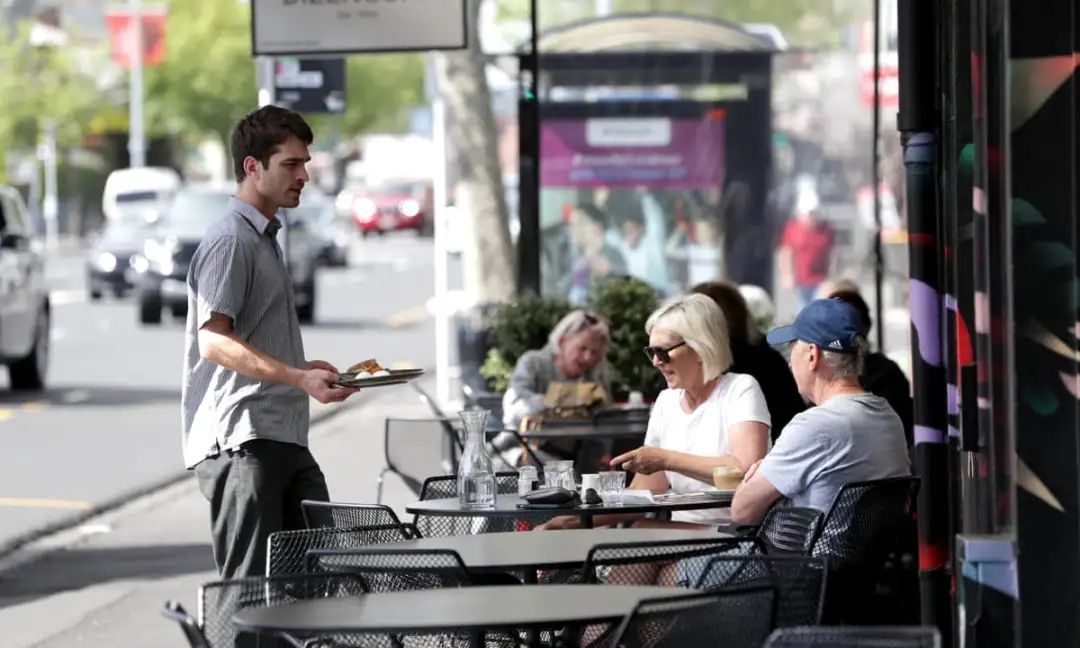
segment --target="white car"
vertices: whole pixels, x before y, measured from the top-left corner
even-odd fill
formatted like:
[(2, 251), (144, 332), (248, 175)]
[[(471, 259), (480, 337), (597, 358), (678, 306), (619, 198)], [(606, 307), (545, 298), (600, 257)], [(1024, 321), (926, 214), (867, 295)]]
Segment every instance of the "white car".
[(39, 390), (44, 388), (48, 364), (50, 329), (50, 307), (44, 269), (44, 259), (39, 246), (35, 245), (26, 207), (19, 193), (11, 187), (0, 185), (0, 360), (8, 366), (11, 387), (16, 390)]

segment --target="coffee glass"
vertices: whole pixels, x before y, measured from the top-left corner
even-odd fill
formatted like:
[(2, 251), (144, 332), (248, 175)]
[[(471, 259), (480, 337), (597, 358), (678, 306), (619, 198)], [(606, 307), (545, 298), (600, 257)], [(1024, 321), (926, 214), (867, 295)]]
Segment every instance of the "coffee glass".
[(740, 467), (724, 465), (714, 467), (713, 472), (713, 483), (716, 488), (722, 490), (734, 490), (741, 484), (744, 474)]

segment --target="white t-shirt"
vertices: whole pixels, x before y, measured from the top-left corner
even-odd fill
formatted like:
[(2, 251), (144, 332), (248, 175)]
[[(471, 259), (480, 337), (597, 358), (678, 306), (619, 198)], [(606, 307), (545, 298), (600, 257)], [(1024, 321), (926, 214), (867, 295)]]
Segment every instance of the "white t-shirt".
[[(695, 455), (716, 457), (731, 454), (728, 431), (734, 425), (744, 422), (759, 422), (771, 427), (771, 420), (764, 396), (756, 380), (751, 375), (727, 373), (720, 380), (708, 399), (691, 413), (685, 412), (681, 406), (684, 389), (666, 389), (659, 394), (651, 413), (644, 445)], [(672, 520), (709, 524), (726, 523), (730, 520), (730, 509), (706, 509), (698, 511), (681, 511), (673, 514)], [(697, 492), (714, 489), (712, 482), (703, 482), (672, 471), (665, 472), (672, 491), (678, 493)]]

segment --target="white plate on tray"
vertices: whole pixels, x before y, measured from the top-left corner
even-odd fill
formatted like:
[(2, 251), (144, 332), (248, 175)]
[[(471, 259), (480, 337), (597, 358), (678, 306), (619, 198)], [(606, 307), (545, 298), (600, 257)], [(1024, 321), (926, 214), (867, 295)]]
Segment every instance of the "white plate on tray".
[(371, 387), (400, 384), (407, 382), (412, 379), (420, 376), (424, 373), (423, 369), (416, 369), (392, 370), (387, 370), (390, 375), (382, 376), (376, 376), (357, 378), (355, 373), (342, 373), (339, 378), (338, 385), (346, 387)]

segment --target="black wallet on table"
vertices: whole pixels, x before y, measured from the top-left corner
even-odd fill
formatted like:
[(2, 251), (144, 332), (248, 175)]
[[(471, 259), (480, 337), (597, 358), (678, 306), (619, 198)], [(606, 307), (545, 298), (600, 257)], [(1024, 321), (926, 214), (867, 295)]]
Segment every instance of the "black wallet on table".
[(533, 491), (523, 496), (524, 502), (518, 505), (521, 508), (566, 508), (580, 505), (580, 498), (576, 492), (562, 487), (548, 487)]

